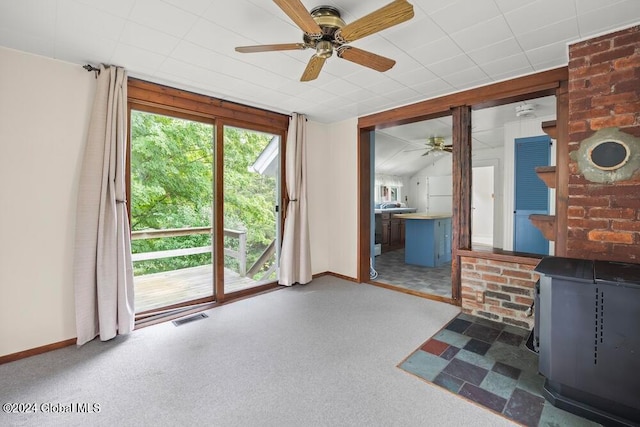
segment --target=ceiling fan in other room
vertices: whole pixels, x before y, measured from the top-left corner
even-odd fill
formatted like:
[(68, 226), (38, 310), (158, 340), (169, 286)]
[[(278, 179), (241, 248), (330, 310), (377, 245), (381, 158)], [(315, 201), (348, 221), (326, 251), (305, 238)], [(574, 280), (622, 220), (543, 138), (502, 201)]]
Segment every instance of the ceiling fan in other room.
[(425, 156), (432, 152), (443, 152), (452, 153), (452, 144), (446, 145), (444, 137), (429, 137), (425, 143), (426, 147), (422, 148), (409, 150), (404, 150), (407, 152), (411, 151), (426, 150), (426, 152), (421, 156)]
[(380, 72), (388, 71), (396, 64), (394, 60), (348, 45), (351, 42), (373, 34), (411, 19), (414, 15), (413, 6), (405, 0), (396, 0), (373, 12), (348, 24), (343, 21), (338, 10), (334, 7), (324, 5), (313, 8), (309, 13), (300, 0), (273, 0), (304, 33), (302, 43), (273, 44), (235, 47), (236, 51), (242, 53), (314, 49), (315, 53), (309, 61), (300, 81), (309, 81), (317, 78), (327, 58), (331, 57), (335, 49), (338, 57)]

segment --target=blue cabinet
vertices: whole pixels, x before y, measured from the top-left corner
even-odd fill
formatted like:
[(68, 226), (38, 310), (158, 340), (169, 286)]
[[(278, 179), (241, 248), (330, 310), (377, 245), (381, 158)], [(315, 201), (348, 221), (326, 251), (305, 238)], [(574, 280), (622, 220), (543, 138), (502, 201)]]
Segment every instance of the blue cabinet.
[(408, 216), (404, 216), (405, 222), (405, 263), (429, 267), (439, 267), (447, 263), (451, 262), (451, 244), (452, 238), (451, 217), (433, 217), (416, 215), (412, 218)]

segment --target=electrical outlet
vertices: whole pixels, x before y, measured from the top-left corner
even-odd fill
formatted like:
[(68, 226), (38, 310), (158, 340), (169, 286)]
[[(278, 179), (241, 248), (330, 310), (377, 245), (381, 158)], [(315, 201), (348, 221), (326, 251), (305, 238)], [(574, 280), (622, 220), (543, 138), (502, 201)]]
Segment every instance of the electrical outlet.
[(476, 302), (483, 303), (484, 303), (485, 297), (484, 291), (477, 291), (476, 294)]

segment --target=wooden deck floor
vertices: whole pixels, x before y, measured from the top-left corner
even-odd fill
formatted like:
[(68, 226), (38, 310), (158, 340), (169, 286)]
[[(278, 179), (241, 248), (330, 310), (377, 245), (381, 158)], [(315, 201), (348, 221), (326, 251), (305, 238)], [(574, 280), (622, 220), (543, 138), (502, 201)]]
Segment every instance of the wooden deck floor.
[[(211, 296), (213, 292), (213, 270), (212, 265), (206, 265), (134, 277), (135, 295), (135, 312), (141, 312), (195, 299)], [(256, 286), (261, 283), (247, 277), (240, 277), (238, 273), (225, 268), (225, 293), (232, 292)]]

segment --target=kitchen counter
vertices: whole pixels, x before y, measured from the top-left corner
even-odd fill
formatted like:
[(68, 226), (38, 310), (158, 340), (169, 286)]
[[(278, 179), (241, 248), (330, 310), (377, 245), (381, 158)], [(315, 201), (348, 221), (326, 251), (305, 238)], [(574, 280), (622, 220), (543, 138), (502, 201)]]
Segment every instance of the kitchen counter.
[(402, 213), (400, 214), (394, 214), (394, 217), (401, 218), (408, 220), (429, 220), (438, 219), (451, 218), (452, 214), (438, 214), (416, 213)]

